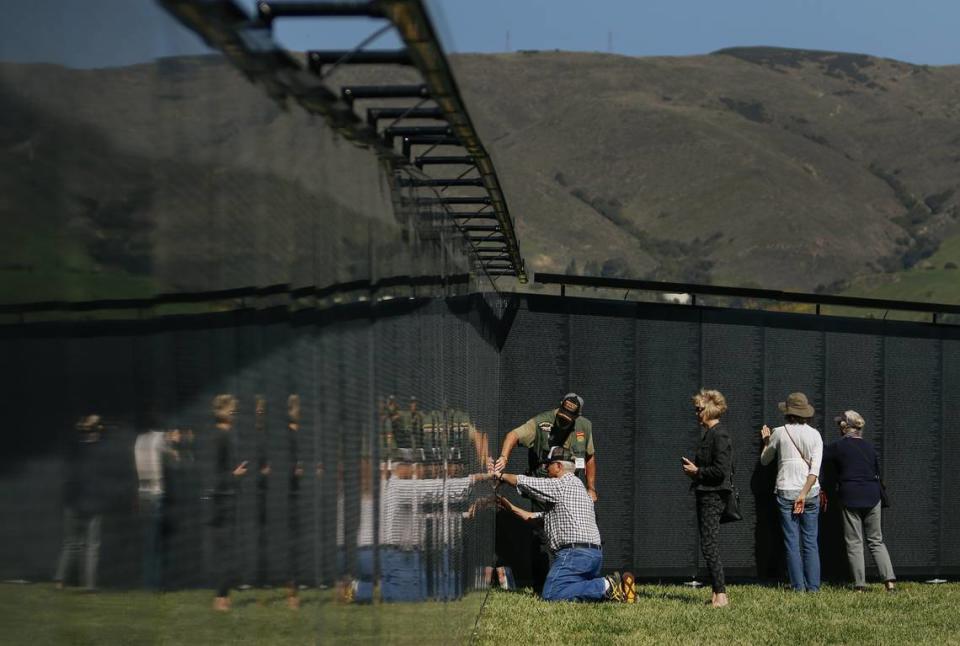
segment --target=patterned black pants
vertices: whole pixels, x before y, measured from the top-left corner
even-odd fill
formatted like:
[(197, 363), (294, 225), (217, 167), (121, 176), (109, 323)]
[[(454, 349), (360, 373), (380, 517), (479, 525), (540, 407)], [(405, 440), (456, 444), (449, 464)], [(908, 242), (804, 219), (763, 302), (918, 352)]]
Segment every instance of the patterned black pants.
[(725, 593), (725, 582), (719, 547), (719, 522), (721, 514), (725, 506), (724, 494), (716, 492), (697, 492), (696, 497), (698, 521), (701, 549), (712, 579), (712, 590), (716, 593)]

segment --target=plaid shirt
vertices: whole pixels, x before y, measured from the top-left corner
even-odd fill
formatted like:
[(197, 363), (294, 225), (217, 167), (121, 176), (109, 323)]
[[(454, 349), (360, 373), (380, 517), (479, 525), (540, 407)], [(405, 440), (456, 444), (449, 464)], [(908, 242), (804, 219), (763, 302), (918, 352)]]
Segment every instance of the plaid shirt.
[(538, 478), (521, 475), (517, 475), (517, 488), (520, 493), (546, 504), (548, 508), (542, 515), (549, 548), (555, 552), (560, 545), (571, 543), (588, 543), (600, 545), (601, 540), (595, 517), (594, 504), (580, 479), (573, 474), (566, 474), (559, 478)]

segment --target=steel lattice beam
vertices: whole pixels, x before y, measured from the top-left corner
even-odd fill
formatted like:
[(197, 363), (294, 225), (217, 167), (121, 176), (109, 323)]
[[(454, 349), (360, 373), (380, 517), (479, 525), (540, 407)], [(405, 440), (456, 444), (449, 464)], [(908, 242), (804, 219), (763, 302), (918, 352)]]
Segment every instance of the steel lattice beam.
[[(453, 219), (478, 219), (497, 220), (514, 274), (522, 283), (527, 280), (510, 213), (491, 160), (473, 126), (434, 29), (421, 0), (257, 2), (255, 17), (248, 16), (235, 0), (158, 0), (159, 4), (190, 29), (198, 33), (209, 46), (222, 52), (250, 81), (262, 85), (270, 97), (285, 106), (291, 99), (309, 112), (323, 116), (330, 126), (349, 140), (371, 149), (397, 169), (412, 164), (422, 170), (425, 166), (452, 165), (474, 166), (480, 178), (465, 180), (456, 178), (406, 186), (427, 188), (461, 186), (483, 188), (487, 194), (484, 202), (451, 202), (452, 198), (427, 198), (416, 203), (427, 206), (441, 206), (449, 211), (450, 204), (485, 204), (493, 209), (488, 213), (447, 213)], [(272, 23), (279, 18), (326, 17), (332, 18), (361, 16), (388, 19), (399, 32), (404, 50), (363, 50), (364, 43), (354, 50), (316, 50), (308, 53), (306, 66), (279, 45), (272, 36)], [(323, 83), (324, 67), (348, 64), (414, 64), (426, 82), (418, 85), (347, 86), (337, 95)], [(437, 107), (369, 108), (364, 121), (352, 110), (357, 99), (392, 99), (407, 98), (433, 101)], [(413, 145), (461, 147), (467, 155), (430, 155), (430, 150), (411, 160)], [(434, 130), (395, 124), (405, 119), (445, 119), (448, 125)], [(385, 136), (376, 130), (381, 118), (394, 120)], [(402, 156), (393, 149), (393, 138), (402, 136)], [(483, 247), (472, 247), (482, 264)]]

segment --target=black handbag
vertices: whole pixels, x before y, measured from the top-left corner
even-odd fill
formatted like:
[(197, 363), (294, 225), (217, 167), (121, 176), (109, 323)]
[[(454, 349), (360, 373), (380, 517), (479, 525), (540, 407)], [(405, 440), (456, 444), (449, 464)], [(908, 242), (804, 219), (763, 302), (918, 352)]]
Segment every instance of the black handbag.
[(726, 523), (739, 521), (743, 519), (740, 504), (740, 494), (738, 489), (733, 483), (732, 479), (736, 469), (732, 465), (730, 478), (731, 490), (727, 492), (724, 501), (724, 508), (719, 519), (721, 524)]
[(720, 524), (743, 520), (740, 505), (740, 495), (739, 490), (731, 484), (732, 488), (727, 494), (725, 498), (725, 505), (720, 517)]

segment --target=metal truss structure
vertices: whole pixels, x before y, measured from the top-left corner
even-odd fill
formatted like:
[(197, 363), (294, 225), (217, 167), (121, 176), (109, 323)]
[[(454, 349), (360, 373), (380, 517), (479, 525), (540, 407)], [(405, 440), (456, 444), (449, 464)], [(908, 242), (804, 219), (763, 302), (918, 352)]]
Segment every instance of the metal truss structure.
[[(301, 2), (257, 2), (256, 15), (251, 16), (233, 0), (158, 0), (161, 6), (222, 54), (252, 82), (262, 86), (271, 98), (285, 106), (294, 102), (310, 113), (321, 115), (332, 128), (354, 143), (374, 151), (391, 166), (395, 190), (401, 195), (398, 206), (438, 219), (460, 231), (479, 269), (493, 280), (509, 275), (526, 284), (527, 278), (511, 216), (492, 161), (473, 126), (435, 30), (421, 0), (392, 0)], [(286, 50), (274, 39), (273, 26), (278, 19), (315, 18), (336, 19), (346, 17), (364, 17), (384, 20), (386, 24), (352, 50), (311, 50), (304, 57)], [(335, 90), (328, 81), (332, 71), (346, 65), (405, 66), (418, 70), (422, 83), (396, 84), (396, 78), (381, 84), (347, 85)], [(373, 50), (367, 48), (375, 39), (393, 27), (405, 46), (398, 50)]]

